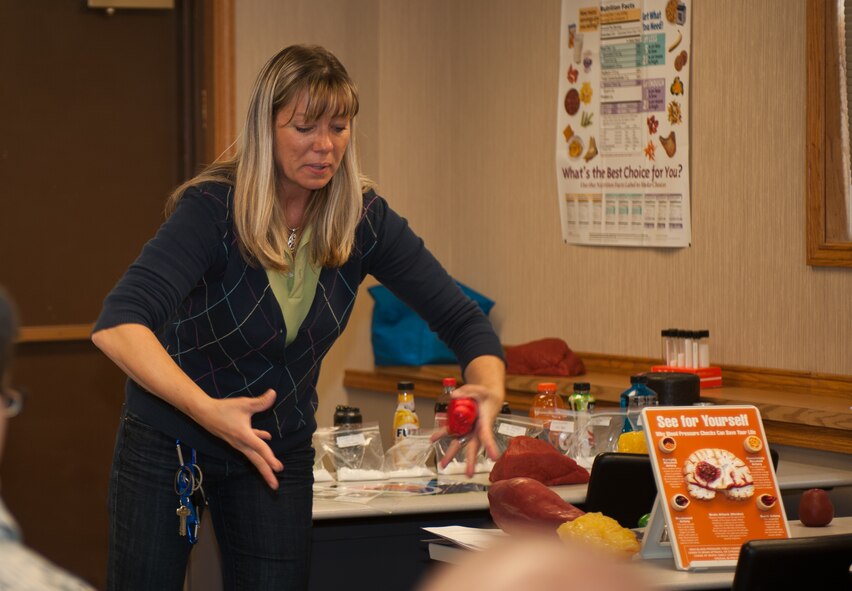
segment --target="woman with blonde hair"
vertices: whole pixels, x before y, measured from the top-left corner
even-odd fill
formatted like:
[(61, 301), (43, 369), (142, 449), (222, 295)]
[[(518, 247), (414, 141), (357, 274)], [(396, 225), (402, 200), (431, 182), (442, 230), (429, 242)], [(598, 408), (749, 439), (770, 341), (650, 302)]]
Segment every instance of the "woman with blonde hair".
[(369, 273), (390, 288), (422, 316), (457, 355), (467, 384), (457, 393), (479, 399), (480, 421), (467, 453), (470, 463), (481, 443), (496, 458), (491, 427), (504, 399), (504, 368), (501, 345), (485, 315), (461, 291), (421, 241), (360, 174), (353, 128), (359, 108), (357, 90), (345, 69), (329, 51), (317, 46), (291, 46), (278, 53), (262, 68), (252, 92), (245, 126), (235, 157), (219, 160), (175, 191), (167, 202), (167, 220), (107, 297), (91, 338), (129, 376), (110, 482), (110, 589), (180, 589), (197, 527), (199, 506), (208, 505), (221, 552), (225, 588), (307, 589), (311, 523), (314, 414), (318, 404), (316, 384), (321, 361), (348, 321), (360, 283)]

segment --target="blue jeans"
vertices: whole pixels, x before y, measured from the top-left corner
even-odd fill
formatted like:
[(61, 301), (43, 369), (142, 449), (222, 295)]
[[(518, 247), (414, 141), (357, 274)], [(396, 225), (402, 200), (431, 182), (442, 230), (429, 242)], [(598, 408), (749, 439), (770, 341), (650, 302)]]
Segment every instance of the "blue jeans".
[[(277, 492), (269, 488), (251, 463), (222, 460), (198, 453), (197, 462), (203, 472), (203, 486), (221, 555), (224, 589), (251, 589), (307, 590), (311, 542), (313, 464), (314, 450), (308, 445), (281, 458), (285, 468), (278, 476), (280, 484)], [(174, 440), (128, 413), (122, 419), (118, 432), (110, 481), (109, 502), (110, 522), (108, 588), (123, 591), (138, 589), (164, 591), (182, 589), (191, 546), (185, 537), (179, 536), (178, 497), (173, 487), (178, 463)], [(183, 446), (185, 458), (189, 461), (187, 446)]]

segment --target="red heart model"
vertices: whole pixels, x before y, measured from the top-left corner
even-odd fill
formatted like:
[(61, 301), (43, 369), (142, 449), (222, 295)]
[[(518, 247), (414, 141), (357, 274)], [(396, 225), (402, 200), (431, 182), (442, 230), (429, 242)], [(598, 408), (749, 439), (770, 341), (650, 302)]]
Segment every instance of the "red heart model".
[(453, 436), (461, 437), (471, 432), (477, 419), (478, 411), (477, 401), (472, 398), (461, 397), (451, 399), (448, 406), (447, 413), (447, 421), (448, 433)]

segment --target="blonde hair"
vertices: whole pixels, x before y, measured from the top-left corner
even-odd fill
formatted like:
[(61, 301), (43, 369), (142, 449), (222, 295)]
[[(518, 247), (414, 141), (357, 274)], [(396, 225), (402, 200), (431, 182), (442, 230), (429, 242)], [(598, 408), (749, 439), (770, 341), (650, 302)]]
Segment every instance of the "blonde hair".
[(236, 154), (232, 157), (220, 157), (199, 174), (177, 188), (166, 203), (166, 215), (171, 214), (187, 188), (206, 182), (222, 182), (234, 186), (234, 221), (242, 255), (251, 265), (256, 261), (265, 268), (287, 271), (289, 266), (284, 255), (289, 235), (276, 191), (278, 173), (273, 154), (274, 120), (279, 110), (305, 94), (307, 98), (306, 123), (315, 121), (326, 114), (350, 118), (350, 141), (338, 169), (328, 184), (311, 195), (303, 225), (313, 225), (313, 236), (309, 244), (309, 258), (313, 264), (328, 267), (342, 266), (348, 259), (354, 246), (355, 230), (362, 210), (362, 193), (372, 183), (361, 175), (356, 146), (355, 120), (359, 107), (357, 89), (343, 66), (333, 54), (319, 46), (293, 45), (282, 50), (268, 61), (259, 74), (252, 90), (245, 126), (237, 144)]

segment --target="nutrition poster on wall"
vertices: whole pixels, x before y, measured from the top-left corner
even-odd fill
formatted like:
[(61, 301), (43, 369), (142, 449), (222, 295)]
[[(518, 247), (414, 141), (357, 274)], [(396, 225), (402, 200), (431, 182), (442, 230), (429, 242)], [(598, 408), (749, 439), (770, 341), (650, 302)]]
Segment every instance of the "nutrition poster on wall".
[(689, 81), (691, 0), (562, 0), (562, 10), (556, 154), (558, 195), (563, 238), (567, 243), (657, 247), (682, 247), (690, 245), (689, 136)]
[(754, 539), (789, 538), (790, 534), (759, 411), (754, 406), (703, 406), (699, 407), (646, 407), (643, 411), (643, 422), (659, 494), (654, 519), (663, 511), (676, 564), (679, 570), (735, 566), (742, 543)]

